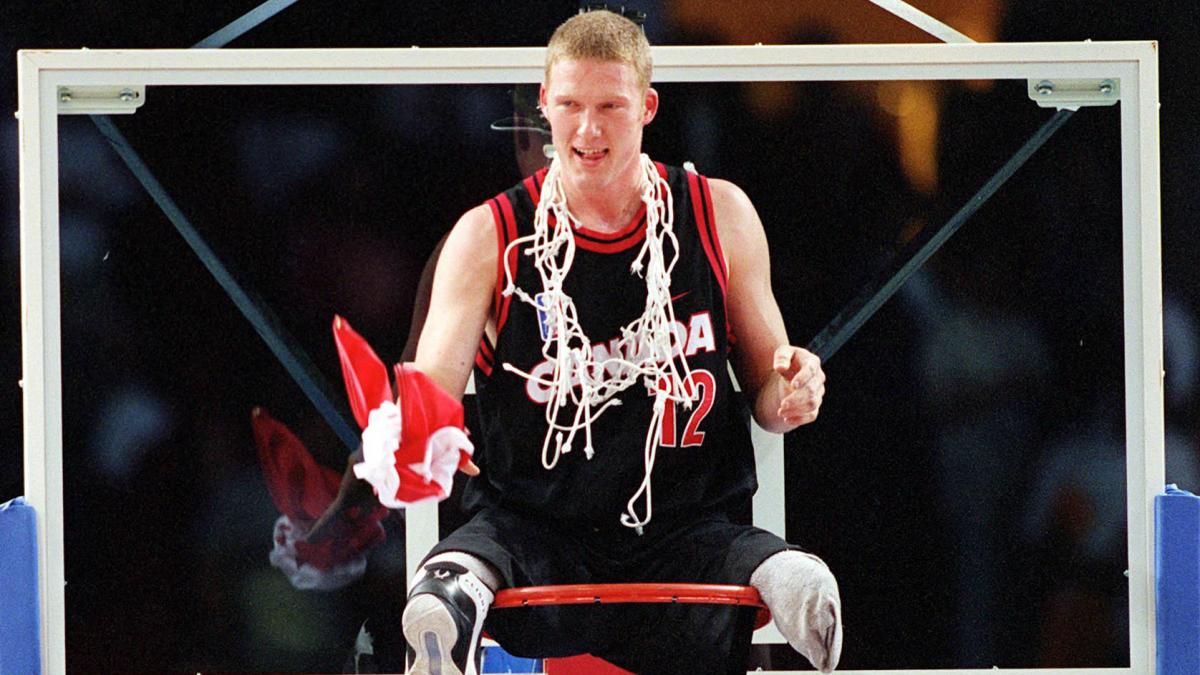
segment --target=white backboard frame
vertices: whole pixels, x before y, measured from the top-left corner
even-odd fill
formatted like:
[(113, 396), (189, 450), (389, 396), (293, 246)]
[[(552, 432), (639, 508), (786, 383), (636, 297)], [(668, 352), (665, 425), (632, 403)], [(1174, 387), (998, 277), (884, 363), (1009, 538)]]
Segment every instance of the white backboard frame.
[[(1130, 627), (1128, 668), (941, 670), (946, 675), (1001, 672), (1047, 675), (1151, 672), (1155, 662), (1154, 545), (1153, 500), (1164, 484), (1164, 454), (1159, 167), (1158, 60), (1155, 42), (1089, 42), (1077, 43), (671, 47), (654, 47), (655, 82), (1043, 79), (1110, 79), (1120, 82), (1127, 497)], [(61, 333), (58, 166), (58, 88), (71, 86), (508, 84), (541, 81), (544, 48), (412, 49), (268, 50), (24, 51), (18, 53), (21, 215), (20, 233), (25, 491), (38, 516), (42, 672), (55, 675), (66, 671), (65, 630)], [(872, 672), (918, 673), (924, 671), (840, 671), (849, 674)]]

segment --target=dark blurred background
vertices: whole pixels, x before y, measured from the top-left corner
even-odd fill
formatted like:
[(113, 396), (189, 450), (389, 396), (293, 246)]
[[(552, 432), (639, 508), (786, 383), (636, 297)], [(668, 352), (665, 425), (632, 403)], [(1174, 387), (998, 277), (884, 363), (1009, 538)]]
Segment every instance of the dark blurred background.
[[(1128, 665), (1118, 108), (1085, 108), (828, 364), (829, 390), (820, 421), (787, 437), (788, 536), (828, 560), (842, 586), (846, 627), (844, 669)], [(258, 404), (295, 430), (321, 462), (340, 470), (346, 451), (86, 117), (60, 117), (60, 149), (68, 661), (71, 672), (337, 671), (363, 618), (403, 595), (402, 523), (393, 517), (363, 581), (332, 593), (298, 592), (266, 561), (275, 513), (257, 463), (248, 414)], [(407, 339), (418, 280), (434, 247), (460, 213), (520, 179), (518, 157), (542, 139), (488, 128), (514, 113), (513, 87), (150, 88), (142, 110), (115, 122), (217, 254), (279, 317), (342, 399), (328, 322), (343, 313), (389, 362), (399, 359)], [(1022, 81), (947, 82), (674, 84), (661, 86), (664, 108), (646, 136), (652, 157), (738, 182), (755, 201), (770, 238), (774, 285), (793, 342), (805, 345), (904, 243), (945, 221), (1050, 115), (1027, 99)], [(1200, 118), (1192, 109), (1200, 4), (1163, 1), (924, 0), (912, 3), (980, 41), (1156, 39), (1161, 45), (1163, 263), (1167, 360), (1168, 480), (1196, 490), (1198, 305), (1195, 178)], [(17, 162), (15, 51), (22, 48), (187, 48), (259, 3), (7, 0), (0, 5), (0, 262), (0, 501), (22, 494)], [(413, 2), (302, 0), (231, 45), (240, 48), (540, 46), (578, 2)], [(653, 44), (894, 43), (933, 40), (864, 0), (810, 2), (649, 0), (627, 3), (648, 13), (647, 32)], [(774, 668), (800, 668), (803, 661), (785, 648), (771, 652)]]

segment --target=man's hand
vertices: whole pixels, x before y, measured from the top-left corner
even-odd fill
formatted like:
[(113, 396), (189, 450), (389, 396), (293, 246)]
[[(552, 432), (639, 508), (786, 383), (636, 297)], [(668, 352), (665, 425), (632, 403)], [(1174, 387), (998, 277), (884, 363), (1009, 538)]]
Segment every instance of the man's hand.
[[(378, 503), (376, 497), (369, 483), (354, 476), (353, 465), (362, 461), (362, 450), (361, 445), (349, 458), (336, 498), (313, 524), (303, 539), (311, 543), (319, 543), (331, 536), (331, 525), (349, 509), (354, 508), (375, 507)], [(459, 470), (469, 476), (477, 476), (481, 470), (469, 459)]]
[(779, 382), (779, 402), (777, 414), (786, 424), (793, 428), (815, 421), (818, 415), (825, 391), (825, 374), (822, 369), (819, 357), (805, 349), (788, 345), (782, 345), (775, 350), (773, 368), (782, 378)]

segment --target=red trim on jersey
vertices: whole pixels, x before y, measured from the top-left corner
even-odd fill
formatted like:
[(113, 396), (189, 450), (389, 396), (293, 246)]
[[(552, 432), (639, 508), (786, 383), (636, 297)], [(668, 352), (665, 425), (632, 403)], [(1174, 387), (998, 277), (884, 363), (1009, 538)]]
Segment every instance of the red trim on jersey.
[(608, 243), (628, 237), (638, 228), (644, 226), (646, 207), (643, 203), (629, 224), (620, 230), (613, 232), (601, 232), (593, 230), (584, 226), (579, 226), (574, 230), (577, 237), (583, 237), (594, 243)]
[(646, 207), (643, 203), (630, 223), (625, 227), (615, 232), (607, 233), (600, 232), (584, 227), (578, 227), (574, 231), (577, 246), (587, 250), (602, 253), (613, 253), (625, 250), (639, 243), (645, 238), (646, 230)]
[(480, 367), (484, 374), (490, 376), (494, 366), (495, 357), (493, 348), (486, 334), (481, 339), (475, 358), (476, 365)]
[(538, 171), (533, 174), (535, 187), (540, 190), (544, 184), (546, 175), (548, 174), (548, 168), (545, 168)]
[(706, 203), (707, 189), (707, 180), (689, 170), (687, 174), (690, 195), (697, 228), (703, 248), (721, 290), (723, 298), (727, 295), (727, 285), (723, 258), (721, 257), (713, 225), (711, 203)]
[(496, 239), (498, 248), (497, 267), (497, 278), (494, 291), (493, 306), (493, 316), (499, 316), (502, 297), (501, 293), (505, 284), (505, 275), (502, 260), (505, 247), (505, 232), (498, 202), (494, 197), (488, 200), (487, 204), (491, 211), (496, 232)]
[(485, 376), (491, 376), (493, 369), (493, 365), (484, 360), (481, 353), (477, 352), (475, 359), (475, 365), (482, 371)]
[(481, 338), (480, 345), (480, 352), (486, 359), (490, 361), (494, 360), (494, 350), (486, 334)]
[[(505, 250), (511, 242), (517, 238), (517, 229), (512, 204), (506, 195), (502, 193), (495, 198), (499, 206), (499, 213), (501, 217), (497, 222), (498, 232), (501, 228), (501, 220), (503, 225), (500, 240), (500, 245), (498, 261), (498, 277), (499, 281), (497, 286), (498, 308), (496, 323), (497, 335), (503, 327), (506, 321), (512, 297), (501, 294), (507, 283), (503, 259)], [(514, 246), (509, 253), (509, 266), (515, 279), (517, 274), (518, 252)]]
[(501, 293), (505, 287), (506, 279), (503, 262), (503, 254), (507, 245), (506, 234), (506, 229), (498, 200), (494, 198), (488, 200), (487, 204), (491, 210), (496, 231), (496, 240), (498, 248), (496, 282), (494, 291), (493, 308), (493, 315), (499, 320), (504, 298)]
[(702, 188), (706, 207), (706, 213), (709, 225), (712, 242), (718, 262), (717, 270), (719, 278), (723, 280), (722, 287), (724, 291), (728, 283), (728, 276), (727, 267), (719, 237), (715, 214), (714, 205), (712, 200), (709, 182), (706, 177), (700, 176), (700, 184)]
[[(723, 300), (727, 298), (727, 272), (722, 249), (718, 237), (715, 217), (710, 190), (707, 178), (688, 171), (688, 184), (696, 222), (702, 245), (716, 279), (721, 290)], [(726, 308), (726, 325), (727, 343), (730, 348), (738, 341), (730, 323), (728, 309)]]
[(541, 170), (523, 180), (523, 184), (531, 198), (536, 211), (537, 206), (540, 200), (539, 186), (544, 178), (545, 170)]

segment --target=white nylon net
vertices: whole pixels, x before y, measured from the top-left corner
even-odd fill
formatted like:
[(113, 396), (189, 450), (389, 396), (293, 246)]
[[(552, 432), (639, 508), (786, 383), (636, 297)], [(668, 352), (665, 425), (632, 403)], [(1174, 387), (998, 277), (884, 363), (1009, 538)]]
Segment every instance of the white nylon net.
[[(601, 351), (607, 357), (599, 360), (590, 340), (581, 329), (574, 300), (562, 288), (574, 260), (576, 246), (573, 231), (578, 222), (568, 209), (559, 160), (554, 159), (547, 173), (534, 219), (534, 234), (511, 241), (503, 255), (507, 282), (504, 295), (513, 295), (542, 312), (547, 328), (542, 353), (554, 369), (548, 377), (538, 376), (505, 363), (504, 368), (543, 387), (550, 393), (546, 409), (547, 432), (542, 445), (542, 464), (548, 470), (554, 468), (563, 454), (571, 452), (578, 432), (584, 431), (584, 453), (590, 461), (595, 453), (590, 424), (611, 407), (621, 403), (615, 396), (640, 380), (654, 398), (653, 414), (646, 432), (644, 448), (645, 477), (621, 517), (622, 524), (641, 532), (652, 516), (651, 476), (659, 443), (665, 405), (679, 403), (690, 409), (698, 390), (686, 384), (690, 372), (680, 345), (672, 342), (675, 317), (670, 294), (671, 273), (678, 258), (678, 241), (672, 229), (674, 216), (671, 189), (647, 155), (641, 155), (641, 197), (646, 207), (646, 236), (630, 270), (646, 280), (646, 300), (642, 315), (621, 328), (616, 349)], [(530, 258), (541, 279), (542, 291), (534, 296), (515, 284), (508, 253), (515, 247)], [(637, 501), (644, 498), (644, 514), (637, 514)], [(672, 253), (667, 261), (664, 245), (669, 239)]]

